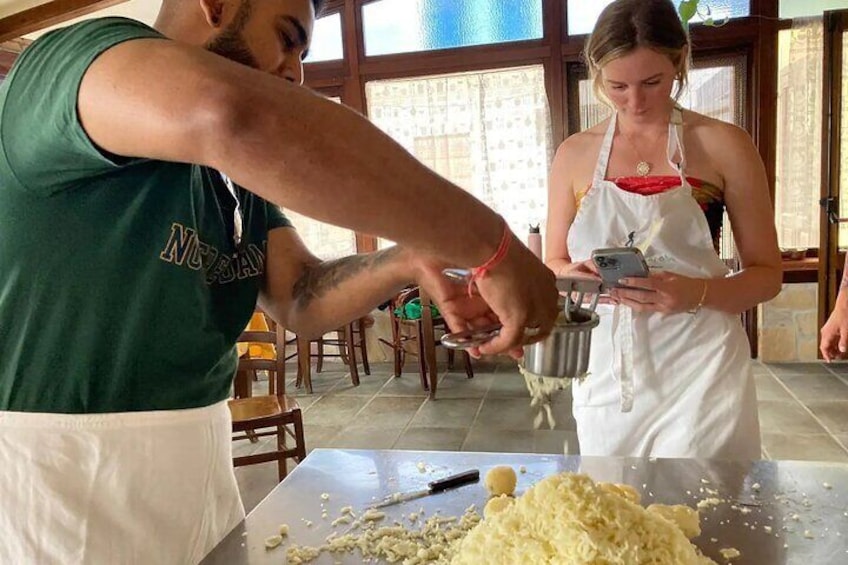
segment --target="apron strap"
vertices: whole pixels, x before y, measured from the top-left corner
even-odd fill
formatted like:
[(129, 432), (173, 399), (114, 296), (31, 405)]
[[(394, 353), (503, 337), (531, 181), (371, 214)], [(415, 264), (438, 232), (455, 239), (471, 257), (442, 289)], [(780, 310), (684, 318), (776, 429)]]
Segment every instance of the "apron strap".
[[(685, 154), (683, 140), (683, 125), (682, 112), (679, 106), (675, 105), (672, 110), (671, 117), (669, 124), (669, 130), (667, 150), (667, 159), (672, 168), (677, 171), (680, 178), (682, 186), (690, 186), (685, 175)], [(679, 163), (674, 160), (675, 155), (679, 155)]]
[(613, 312), (611, 329), (613, 348), (613, 377), (619, 381), (620, 393), (620, 409), (622, 413), (627, 413), (632, 411), (635, 393), (634, 376), (634, 353), (632, 309), (615, 305)]
[(601, 147), (593, 178), (593, 186), (596, 186), (605, 179), (614, 135), (617, 121), (617, 113), (613, 112)]

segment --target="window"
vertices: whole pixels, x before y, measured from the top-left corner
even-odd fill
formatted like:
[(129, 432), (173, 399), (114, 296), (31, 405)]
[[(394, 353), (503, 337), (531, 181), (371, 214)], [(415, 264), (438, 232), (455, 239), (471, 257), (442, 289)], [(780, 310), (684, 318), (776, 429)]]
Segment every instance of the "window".
[[(592, 2), (585, 0), (567, 0), (568, 35), (575, 35), (590, 34), (598, 18), (605, 7), (611, 4), (613, 0), (597, 0)], [(704, 21), (708, 6), (710, 15), (715, 22), (730, 18), (744, 17), (750, 15), (750, 0), (701, 0), (700, 14), (692, 19), (690, 23), (695, 23)], [(679, 0), (674, 0), (675, 5), (679, 5)]]
[(509, 42), (541, 38), (543, 33), (542, 18), (542, 0), (378, 0), (362, 6), (363, 30), (366, 56), (371, 56)]
[(744, 128), (746, 125), (744, 117), (744, 97), (746, 77), (746, 61), (744, 56), (712, 58), (702, 63), (695, 62), (689, 76), (689, 83), (684, 90), (680, 99), (681, 105), (713, 118), (734, 124)]
[[(285, 213), (310, 251), (321, 259), (329, 260), (351, 255), (357, 252), (354, 232), (348, 229), (318, 221), (290, 210), (286, 210)], [(331, 100), (341, 104), (341, 99), (337, 97), (328, 97)]]
[(348, 229), (320, 222), (287, 209), (285, 215), (292, 223), (309, 250), (315, 255), (325, 260), (335, 259), (356, 253), (356, 243), (354, 233)]
[(308, 55), (304, 62), (308, 63), (324, 61), (340, 60), (344, 57), (343, 46), (343, 38), (341, 20), (341, 16), (339, 12), (317, 19), (314, 23), (313, 36)]
[(820, 16), (825, 10), (834, 10), (848, 8), (848, 0), (779, 0), (779, 18), (794, 18), (814, 16)]
[(822, 63), (824, 45), (823, 26), (820, 19), (810, 20), (795, 20), (791, 29), (779, 31), (776, 159), (775, 180), (775, 219), (780, 247), (792, 249), (819, 248), (819, 225), (820, 211), (818, 204), (821, 189), (822, 93), (823, 88)]
[[(369, 118), (424, 163), (472, 194), (504, 217), (514, 232), (520, 237), (528, 231), (528, 224), (544, 223), (546, 214), (547, 182), (552, 146), (543, 67), (537, 65), (489, 71), (369, 82), (365, 85)], [(381, 241), (380, 248), (391, 242)]]
[[(841, 72), (842, 76), (841, 87), (842, 96), (840, 130), (840, 152), (842, 156), (841, 161), (843, 164), (840, 168), (839, 188), (840, 202), (840, 217), (848, 217), (848, 166), (846, 166), (844, 157), (848, 148), (848, 102), (845, 97), (848, 92), (848, 57), (844, 54), (848, 54), (848, 33), (843, 32), (842, 41), (842, 51), (843, 55)], [(848, 246), (848, 224), (840, 224), (838, 244), (839, 248), (843, 249)]]

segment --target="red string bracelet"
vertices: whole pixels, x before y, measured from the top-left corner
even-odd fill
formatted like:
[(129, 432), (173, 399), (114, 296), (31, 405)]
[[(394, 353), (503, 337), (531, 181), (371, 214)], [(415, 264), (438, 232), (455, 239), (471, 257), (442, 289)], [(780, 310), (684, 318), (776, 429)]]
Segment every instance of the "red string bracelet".
[(473, 286), (477, 280), (485, 278), (489, 271), (503, 261), (507, 254), (512, 237), (512, 233), (509, 228), (505, 220), (503, 220), (504, 229), (501, 240), (498, 247), (493, 256), (480, 266), (471, 269), (471, 276), (468, 283), (468, 295), (472, 296)]

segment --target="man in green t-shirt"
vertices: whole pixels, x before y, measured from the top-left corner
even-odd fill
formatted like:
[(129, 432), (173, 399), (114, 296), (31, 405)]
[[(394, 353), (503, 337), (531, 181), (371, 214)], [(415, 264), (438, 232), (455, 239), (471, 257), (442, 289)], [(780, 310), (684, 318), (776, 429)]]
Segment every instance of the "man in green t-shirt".
[[(453, 328), (464, 329), (499, 318), (505, 329), (479, 352), (519, 354), (522, 343), (547, 335), (557, 313), (553, 275), (508, 231), (502, 219), (465, 192), (431, 172), (357, 114), (302, 88), (302, 60), (308, 48), (318, 0), (165, 0), (155, 29), (121, 17), (92, 20), (46, 34), (26, 49), (0, 89), (0, 444), (5, 468), (0, 475), (0, 563), (195, 563), (244, 516), (230, 462), (229, 414), (225, 405), (236, 364), (235, 341), (257, 304), (298, 334), (316, 335), (362, 315), (411, 282), (426, 287)], [(394, 249), (327, 262), (311, 256), (278, 207), (400, 242)], [(479, 265), (476, 296), (442, 279), (442, 267)], [(526, 327), (541, 328), (535, 338), (525, 338)]]

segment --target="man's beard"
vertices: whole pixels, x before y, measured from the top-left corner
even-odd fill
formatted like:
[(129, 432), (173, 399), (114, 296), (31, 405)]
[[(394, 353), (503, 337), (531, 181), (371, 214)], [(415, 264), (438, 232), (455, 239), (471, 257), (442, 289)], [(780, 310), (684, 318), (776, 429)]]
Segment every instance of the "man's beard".
[(258, 70), (259, 65), (251, 51), (244, 40), (240, 32), (236, 31), (225, 30), (205, 46), (210, 51), (233, 61)]
[(206, 49), (210, 51), (233, 61), (259, 70), (259, 64), (243, 37), (243, 30), (250, 16), (252, 7), (250, 0), (244, 0), (240, 6), (233, 20), (228, 27), (206, 45)]

